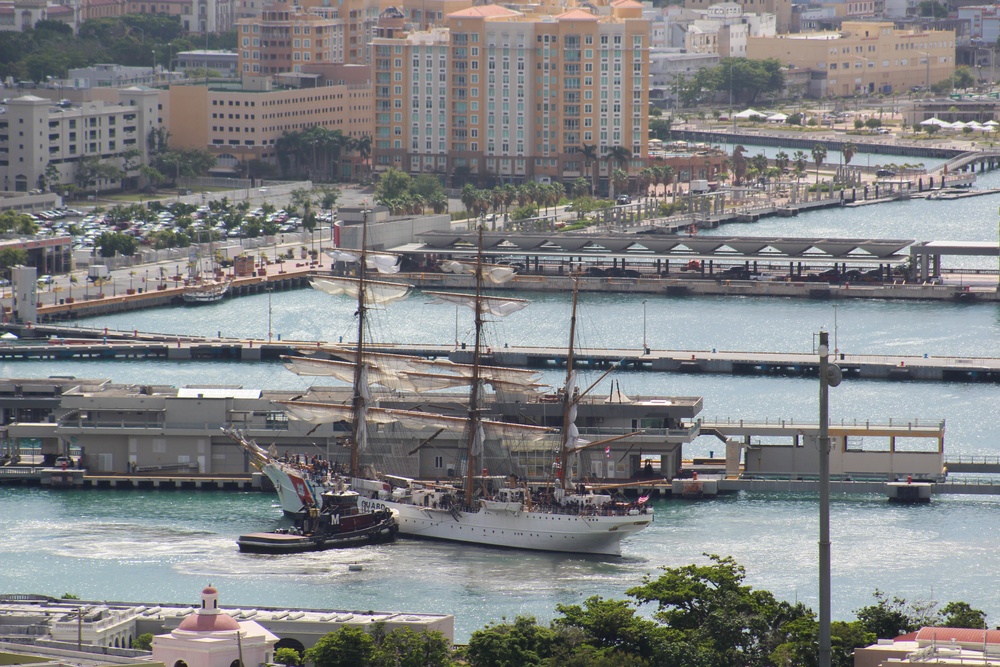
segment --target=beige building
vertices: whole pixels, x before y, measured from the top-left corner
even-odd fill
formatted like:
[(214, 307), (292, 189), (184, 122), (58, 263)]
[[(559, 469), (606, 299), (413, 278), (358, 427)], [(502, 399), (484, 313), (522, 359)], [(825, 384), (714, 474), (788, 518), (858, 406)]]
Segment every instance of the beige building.
[[(741, 5), (744, 13), (767, 13), (776, 15), (776, 28), (779, 33), (786, 33), (791, 30), (792, 8), (792, 0), (725, 0)], [(684, 0), (684, 7), (690, 9), (705, 10), (719, 2), (719, 0)]]
[[(527, 14), (497, 5), (476, 6), (447, 15), (446, 27), (375, 39), (375, 169), (379, 171), (394, 167), (411, 173), (428, 172), (451, 175), (456, 184), (468, 179), (480, 182), (568, 181), (587, 173), (580, 151), (584, 145), (595, 145), (603, 159), (613, 147), (623, 146), (633, 153), (632, 167), (640, 168), (646, 155), (650, 22), (642, 17), (642, 6), (632, 0), (618, 0), (599, 15), (579, 8), (566, 11), (548, 7), (552, 14)], [(605, 179), (609, 172), (608, 160), (600, 160)]]
[[(208, 149), (217, 157), (218, 166), (236, 168), (238, 163), (256, 159), (274, 162), (276, 158), (276, 141), (286, 132), (300, 132), (314, 126), (341, 131), (346, 137), (357, 138), (373, 135), (373, 109), (369, 70), (360, 66), (314, 65), (315, 74), (301, 73), (313, 87), (293, 88), (276, 86), (270, 77), (245, 77), (241, 83), (172, 85), (164, 97), (165, 124), (170, 131), (171, 148)], [(348, 170), (347, 177), (352, 177), (354, 169), (348, 159), (341, 167)]]
[(80, 104), (61, 103), (31, 95), (14, 98), (2, 105), (3, 112), (0, 116), (0, 180), (3, 190), (25, 192), (42, 188), (43, 184), (73, 184), (78, 162), (89, 155), (123, 168), (130, 153), (136, 153), (129, 162), (135, 168), (148, 162), (147, 137), (158, 126), (157, 91), (138, 87), (117, 90), (118, 104), (97, 101)]
[(238, 19), (237, 24), (239, 59), (239, 71), (245, 75), (271, 75), (292, 71), (301, 71), (302, 67), (314, 63), (344, 63), (344, 52), (343, 21), (318, 14), (303, 11), (300, 7), (286, 3), (279, 3), (264, 10), (260, 17)]
[(816, 74), (825, 73), (827, 94), (837, 96), (884, 92), (906, 91), (916, 86), (927, 86), (950, 76), (955, 68), (955, 35), (953, 31), (939, 30), (902, 30), (894, 28), (891, 22), (844, 22), (841, 31), (784, 35), (768, 38), (748, 38), (747, 56), (755, 59), (776, 58), (786, 65), (809, 68)]

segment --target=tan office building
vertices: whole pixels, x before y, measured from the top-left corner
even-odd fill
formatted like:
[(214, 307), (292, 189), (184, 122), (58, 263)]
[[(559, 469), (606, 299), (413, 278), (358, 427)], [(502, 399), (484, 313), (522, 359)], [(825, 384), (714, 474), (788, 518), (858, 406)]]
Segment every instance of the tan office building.
[[(619, 0), (610, 6), (608, 15), (599, 16), (580, 8), (544, 15), (529, 15), (497, 5), (476, 6), (447, 15), (447, 27), (374, 39), (375, 113), (374, 159), (377, 172), (393, 167), (411, 173), (428, 172), (451, 176), (454, 184), (469, 180), (482, 183), (569, 180), (588, 174), (579, 151), (586, 145), (596, 145), (602, 158), (616, 145), (633, 151), (632, 170), (642, 167), (646, 156), (650, 23), (635, 0)], [(611, 169), (606, 160), (600, 161), (605, 179)], [(542, 11), (559, 12), (553, 7), (541, 7)]]
[(271, 75), (293, 71), (301, 71), (303, 67), (315, 63), (344, 63), (344, 26), (342, 21), (315, 13), (304, 12), (300, 7), (285, 3), (279, 3), (264, 10), (260, 17), (238, 19), (237, 32), (239, 59), (239, 71), (244, 75)]
[[(313, 126), (339, 131), (346, 136), (354, 139), (373, 134), (373, 109), (368, 68), (327, 65), (316, 69), (335, 70), (315, 79), (316, 87), (277, 89), (269, 77), (245, 78), (243, 84), (171, 85), (164, 108), (172, 148), (207, 149), (217, 157), (218, 166), (236, 168), (240, 162), (256, 159), (276, 162), (276, 142), (286, 132), (301, 132)], [(339, 167), (339, 176), (348, 178), (357, 177), (351, 157), (345, 154)]]
[[(778, 33), (786, 33), (790, 31), (792, 26), (792, 0), (724, 0), (728, 2), (733, 2), (741, 6), (744, 13), (754, 13), (759, 14), (764, 13), (776, 15), (776, 28)], [(684, 0), (684, 7), (688, 9), (705, 10), (714, 5), (718, 5), (720, 0)]]
[(890, 23), (857, 21), (843, 23), (841, 30), (836, 32), (806, 33), (747, 39), (747, 54), (749, 58), (776, 58), (786, 65), (810, 69), (815, 74), (826, 73), (826, 95), (843, 96), (876, 92), (904, 92), (916, 86), (928, 86), (949, 77), (955, 69), (955, 32), (945, 30), (899, 30)]

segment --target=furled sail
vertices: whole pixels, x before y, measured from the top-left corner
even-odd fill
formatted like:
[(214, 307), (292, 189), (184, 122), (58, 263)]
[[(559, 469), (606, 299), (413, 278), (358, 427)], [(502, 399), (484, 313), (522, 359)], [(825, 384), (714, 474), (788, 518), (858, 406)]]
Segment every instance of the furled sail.
[[(460, 432), (469, 425), (470, 419), (463, 417), (455, 417), (432, 413), (376, 407), (366, 407), (366, 421), (370, 424), (388, 424), (397, 423), (409, 429), (443, 429)], [(352, 406), (339, 404), (299, 401), (279, 401), (274, 402), (292, 418), (315, 424), (321, 424), (353, 421)], [(500, 436), (517, 436), (529, 439), (542, 439), (556, 432), (552, 429), (542, 427), (487, 420), (482, 420), (482, 426), (488, 434)]]
[[(461, 374), (432, 373), (410, 370), (405, 366), (395, 366), (370, 359), (373, 363), (368, 364), (368, 376), (372, 382), (389, 388), (416, 392), (463, 387), (468, 387), (470, 379), (467, 375)], [(305, 377), (333, 377), (348, 383), (353, 382), (355, 364), (351, 362), (303, 357), (282, 356), (282, 360), (288, 370)], [(524, 378), (506, 379), (499, 377), (488, 377), (484, 380), (498, 390), (523, 395), (544, 391), (544, 386)]]
[[(480, 268), (481, 275), (484, 280), (494, 284), (504, 284), (513, 279), (516, 275), (516, 270), (509, 266), (490, 264), (483, 264)], [(476, 262), (465, 262), (454, 260), (447, 260), (440, 263), (440, 267), (444, 272), (458, 274), (475, 274), (476, 266)]]
[[(366, 357), (370, 362), (383, 368), (389, 368), (399, 371), (451, 373), (471, 377), (474, 367), (470, 364), (460, 364), (444, 359), (432, 360), (414, 356), (379, 352), (374, 352), (366, 351)], [(481, 366), (479, 370), (482, 377), (491, 383), (500, 382), (538, 383), (541, 377), (536, 370), (494, 366)], [(324, 345), (321, 349), (326, 353), (352, 359), (355, 353), (353, 347), (345, 345)], [(315, 352), (317, 348), (301, 348), (302, 353), (310, 354)]]
[[(406, 284), (365, 280), (366, 300), (378, 304), (385, 304), (405, 298), (413, 286)], [(332, 295), (347, 295), (357, 298), (360, 282), (352, 278), (325, 276), (311, 278), (310, 283), (313, 287)]]
[[(518, 311), (527, 306), (531, 302), (521, 299), (498, 297), (481, 297), (479, 299), (482, 311), (498, 317), (502, 317)], [(477, 299), (476, 295), (431, 291), (424, 293), (434, 297), (438, 303), (451, 303), (475, 309)]]
[[(400, 272), (400, 264), (401, 256), (389, 253), (380, 253), (369, 250), (366, 254), (366, 268), (376, 270), (382, 274), (394, 274)], [(361, 255), (361, 251), (336, 248), (325, 252), (334, 262), (354, 263), (359, 262)]]

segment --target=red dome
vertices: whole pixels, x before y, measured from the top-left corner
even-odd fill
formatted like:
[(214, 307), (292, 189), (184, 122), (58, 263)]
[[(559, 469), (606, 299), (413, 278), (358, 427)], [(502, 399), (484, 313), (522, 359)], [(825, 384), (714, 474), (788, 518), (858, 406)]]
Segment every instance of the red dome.
[(177, 629), (179, 630), (193, 632), (215, 632), (238, 631), (240, 627), (237, 621), (230, 616), (225, 614), (205, 614), (193, 613), (183, 620)]
[(218, 590), (214, 586), (210, 585), (201, 591), (203, 595), (214, 595), (218, 594)]

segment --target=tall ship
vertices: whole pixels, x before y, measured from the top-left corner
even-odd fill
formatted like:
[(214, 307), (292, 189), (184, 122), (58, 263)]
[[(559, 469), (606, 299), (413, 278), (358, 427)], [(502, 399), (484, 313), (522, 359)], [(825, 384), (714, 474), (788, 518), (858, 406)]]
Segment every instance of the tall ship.
[[(483, 359), (483, 327), (487, 317), (502, 317), (528, 306), (524, 300), (484, 295), (483, 281), (502, 282), (512, 277), (513, 269), (484, 264), (481, 241), (475, 262), (450, 262), (447, 271), (471, 273), (475, 279), (475, 293), (424, 292), (438, 301), (471, 308), (475, 316), (470, 364), (439, 363), (369, 350), (365, 320), (370, 307), (405, 297), (411, 286), (367, 278), (368, 268), (382, 269), (385, 262), (369, 262), (363, 229), (361, 249), (354, 256), (356, 277), (316, 277), (312, 286), (331, 294), (347, 294), (357, 298), (357, 338), (350, 361), (304, 357), (286, 358), (286, 366), (302, 376), (334, 376), (352, 383), (351, 399), (337, 403), (298, 399), (276, 403), (289, 417), (318, 425), (344, 423), (350, 427), (344, 443), (351, 450), (347, 472), (364, 511), (391, 510), (396, 514), (400, 534), (483, 545), (586, 554), (620, 555), (622, 540), (646, 528), (654, 518), (646, 502), (630, 502), (595, 489), (582, 481), (582, 467), (575, 461), (584, 450), (600, 447), (613, 440), (640, 434), (636, 431), (597, 441), (581, 440), (575, 423), (578, 405), (598, 383), (582, 391), (575, 387), (573, 369), (576, 297), (574, 292), (566, 386), (544, 398), (560, 413), (560, 428), (489, 419), (485, 389), (488, 385), (498, 394), (542, 392), (531, 371), (486, 365)], [(459, 434), (464, 450), (459, 467), (446, 481), (417, 479), (389, 472), (375, 463), (372, 431), (393, 450), (392, 433), (403, 427), (430, 434), (417, 447), (428, 446), (445, 431)], [(322, 494), (328, 478), (307, 466), (280, 457), (234, 432), (256, 466), (273, 482), (285, 513), (296, 514)], [(433, 400), (433, 390), (468, 386), (465, 415), (445, 414), (428, 410), (387, 407), (375, 400), (372, 385), (412, 390), (424, 399)], [(520, 443), (534, 443), (536, 451), (556, 452), (547, 481), (529, 485), (522, 476), (486, 467), (488, 447), (511, 451)], [(344, 357), (346, 349), (329, 350)]]

